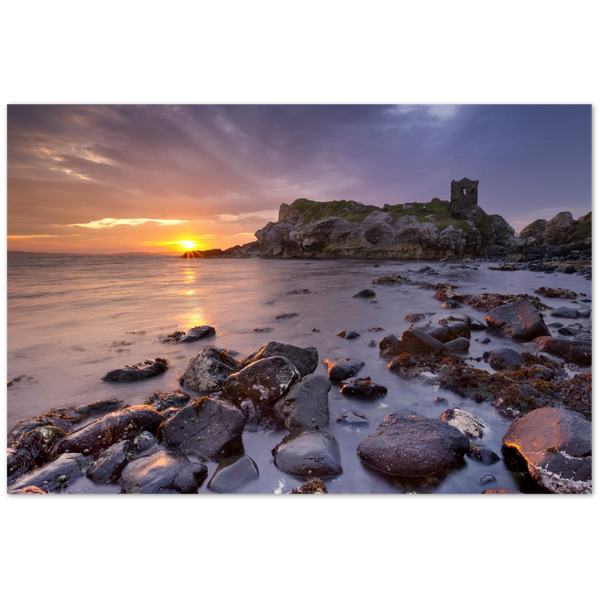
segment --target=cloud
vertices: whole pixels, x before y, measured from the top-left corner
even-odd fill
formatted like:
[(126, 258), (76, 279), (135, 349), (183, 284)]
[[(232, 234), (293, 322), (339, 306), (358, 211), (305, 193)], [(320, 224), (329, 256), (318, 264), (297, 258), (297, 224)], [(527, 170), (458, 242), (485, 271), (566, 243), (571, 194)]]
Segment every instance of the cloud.
[(102, 229), (111, 228), (122, 225), (135, 226), (141, 225), (147, 223), (155, 223), (163, 226), (174, 225), (178, 225), (183, 223), (190, 222), (190, 220), (178, 220), (156, 219), (143, 218), (131, 219), (123, 219), (105, 218), (100, 220), (94, 221), (88, 223), (70, 224), (69, 227), (81, 227), (93, 229)]
[(256, 218), (266, 221), (276, 221), (278, 217), (278, 210), (261, 210), (263, 211), (258, 211), (242, 213), (232, 214), (227, 213), (215, 215), (215, 219), (221, 222), (236, 222)]

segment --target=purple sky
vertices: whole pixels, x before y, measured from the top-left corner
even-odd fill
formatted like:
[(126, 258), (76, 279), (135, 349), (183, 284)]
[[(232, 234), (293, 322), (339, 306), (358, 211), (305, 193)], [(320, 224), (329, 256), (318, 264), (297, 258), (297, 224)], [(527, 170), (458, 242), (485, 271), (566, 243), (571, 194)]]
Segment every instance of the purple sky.
[(566, 209), (576, 218), (591, 210), (591, 105), (196, 105), (192, 106), (108, 105), (9, 105), (8, 112), (8, 249), (55, 251), (178, 251), (177, 240), (193, 240), (203, 247), (227, 247), (254, 239), (253, 232), (275, 218), (279, 204), (303, 197), (320, 201), (347, 199), (378, 205), (449, 198), (450, 180), (466, 177), (479, 180), (479, 204), (486, 212), (502, 214), (517, 231), (537, 218), (549, 218)]

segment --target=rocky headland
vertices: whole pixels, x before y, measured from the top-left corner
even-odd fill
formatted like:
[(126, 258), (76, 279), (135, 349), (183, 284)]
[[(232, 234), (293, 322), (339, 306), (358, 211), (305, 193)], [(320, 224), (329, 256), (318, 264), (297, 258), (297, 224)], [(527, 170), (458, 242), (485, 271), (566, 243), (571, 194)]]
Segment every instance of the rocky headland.
[[(318, 202), (302, 198), (280, 206), (277, 222), (270, 222), (255, 233), (256, 241), (224, 250), (188, 251), (180, 258), (242, 258), (246, 257), (323, 259), (340, 258), (375, 259), (450, 259), (485, 258), (505, 260), (510, 264), (524, 265), (534, 262), (534, 270), (552, 270), (559, 267), (585, 268), (591, 266), (591, 213), (575, 220), (570, 212), (561, 212), (549, 221), (537, 220), (523, 229), (518, 235), (501, 215), (489, 215), (475, 203), (465, 206), (436, 198), (426, 203), (409, 203), (379, 207), (346, 200)], [(525, 267), (514, 266), (514, 270)]]

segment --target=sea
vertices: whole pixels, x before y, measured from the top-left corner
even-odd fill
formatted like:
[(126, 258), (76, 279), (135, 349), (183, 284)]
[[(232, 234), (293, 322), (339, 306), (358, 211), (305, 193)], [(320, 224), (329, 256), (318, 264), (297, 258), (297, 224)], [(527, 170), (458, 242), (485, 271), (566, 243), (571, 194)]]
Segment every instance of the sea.
[[(403, 379), (387, 369), (386, 360), (379, 356), (379, 340), (387, 334), (401, 335), (411, 324), (404, 318), (411, 313), (430, 313), (426, 322), (466, 313), (482, 321), (486, 314), (471, 308), (444, 309), (431, 290), (414, 285), (386, 286), (372, 284), (374, 278), (398, 273), (419, 282), (451, 282), (463, 293), (532, 293), (540, 286), (567, 288), (591, 297), (591, 282), (575, 274), (491, 270), (494, 262), (222, 259), (185, 259), (164, 255), (107, 255), (35, 256), (10, 254), (7, 263), (7, 376), (15, 382), (7, 390), (7, 432), (19, 421), (55, 408), (87, 403), (106, 398), (118, 398), (132, 405), (145, 403), (154, 392), (181, 389), (178, 380), (193, 357), (206, 347), (225, 349), (241, 360), (272, 340), (317, 349), (320, 359), (343, 357), (356, 358), (367, 363), (359, 374), (387, 387), (388, 394), (370, 402), (342, 396), (336, 383), (329, 392), (330, 431), (341, 447), (343, 474), (325, 480), (329, 493), (346, 494), (478, 494), (492, 486), (517, 491), (525, 484), (510, 471), (503, 460), (489, 466), (467, 457), (452, 469), (430, 478), (397, 478), (385, 476), (363, 465), (356, 453), (357, 446), (392, 411), (405, 407), (427, 417), (436, 418), (449, 406), (471, 411), (486, 424), (481, 444), (502, 457), (502, 438), (511, 422), (487, 403), (476, 403), (426, 382)], [(285, 437), (285, 430), (272, 431), (246, 431), (243, 436), (244, 451), (258, 465), (259, 478), (238, 491), (247, 494), (285, 494), (304, 481), (276, 469), (271, 451)], [(163, 375), (133, 383), (107, 383), (101, 379), (110, 370), (158, 357), (167, 358), (171, 366)], [(469, 359), (476, 367), (490, 369), (485, 362), (473, 360), (494, 348), (510, 347), (522, 352), (533, 347), (479, 330), (472, 335)], [(216, 328), (216, 337), (189, 344), (164, 344), (165, 335), (206, 324)], [(72, 486), (71, 493), (119, 493), (118, 485), (98, 485), (84, 478)], [(347, 409), (361, 413), (370, 421), (368, 426), (345, 425), (336, 421)], [(213, 493), (205, 486), (218, 464), (207, 463), (209, 474), (198, 493)], [(366, 287), (376, 291), (375, 298), (352, 297)], [(571, 304), (562, 299), (542, 299), (553, 308)], [(336, 335), (342, 331), (358, 331), (360, 337), (350, 340)], [(326, 375), (326, 367), (321, 361), (315, 373)], [(277, 315), (297, 313), (295, 317), (276, 320)], [(492, 341), (485, 345), (475, 340), (488, 336)], [(443, 396), (448, 404), (433, 401)], [(587, 328), (590, 320), (578, 320)], [(307, 289), (310, 293), (289, 293)]]

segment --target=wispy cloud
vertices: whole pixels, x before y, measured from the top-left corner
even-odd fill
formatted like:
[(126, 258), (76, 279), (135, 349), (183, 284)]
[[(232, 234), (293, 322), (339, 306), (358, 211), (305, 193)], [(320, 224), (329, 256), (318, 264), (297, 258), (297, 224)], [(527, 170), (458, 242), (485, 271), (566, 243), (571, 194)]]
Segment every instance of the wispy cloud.
[(94, 221), (87, 223), (69, 224), (70, 227), (81, 227), (95, 229), (102, 229), (111, 228), (122, 225), (135, 226), (141, 225), (147, 223), (154, 223), (165, 226), (172, 225), (177, 225), (188, 222), (192, 220), (179, 220), (157, 219), (148, 219), (144, 218), (132, 219), (123, 219), (105, 218), (100, 220)]
[(235, 222), (245, 220), (245, 219), (256, 218), (267, 220), (277, 220), (278, 214), (278, 210), (263, 210), (259, 211), (233, 214), (225, 213), (216, 215), (214, 218), (222, 222)]

